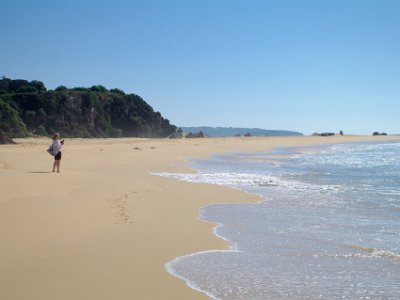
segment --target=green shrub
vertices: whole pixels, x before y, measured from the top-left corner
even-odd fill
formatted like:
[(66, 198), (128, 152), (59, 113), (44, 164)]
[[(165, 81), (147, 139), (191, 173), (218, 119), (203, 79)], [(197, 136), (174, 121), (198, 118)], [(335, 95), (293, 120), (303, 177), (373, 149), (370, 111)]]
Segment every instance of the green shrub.
[(100, 92), (106, 92), (108, 91), (104, 86), (100, 85), (95, 85), (90, 88), (91, 91)]
[(66, 91), (69, 89), (65, 86), (61, 85), (62, 86), (58, 86), (55, 90), (56, 91)]
[(33, 93), (38, 92), (38, 89), (36, 87), (32, 86), (24, 86), (20, 88), (15, 92), (20, 93)]
[(13, 108), (6, 102), (0, 98), (0, 127), (9, 137), (14, 138), (18, 138), (30, 136), (25, 124), (20, 118), (17, 111)]
[(111, 89), (110, 92), (122, 95), (126, 95), (124, 91), (120, 90), (121, 89), (113, 88), (115, 89)]

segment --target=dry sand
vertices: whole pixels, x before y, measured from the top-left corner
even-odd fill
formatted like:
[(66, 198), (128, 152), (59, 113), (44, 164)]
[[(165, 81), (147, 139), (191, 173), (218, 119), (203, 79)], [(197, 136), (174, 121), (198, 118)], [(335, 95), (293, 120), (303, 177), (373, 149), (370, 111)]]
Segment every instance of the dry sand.
[(400, 137), (344, 136), (329, 137), (219, 138), (170, 140), (164, 139), (67, 139), (64, 148), (60, 174), (50, 172), (52, 167), (52, 157), (45, 151), (51, 139), (29, 139), (17, 140), (18, 145), (0, 145), (0, 299), (11, 300), (70, 300), (175, 299), (208, 299), (204, 295), (188, 288), (184, 282), (168, 274), (164, 269), (164, 264), (178, 256), (205, 250), (228, 248), (227, 243), (212, 235), (212, 224), (198, 220), (199, 208), (209, 203), (228, 203), (260, 200), (255, 196), (224, 187), (178, 182), (172, 179), (154, 176), (149, 172), (188, 172), (187, 163), (189, 158), (208, 157), (215, 153), (242, 151), (263, 151), (280, 146), (297, 146), (354, 141), (400, 139)]

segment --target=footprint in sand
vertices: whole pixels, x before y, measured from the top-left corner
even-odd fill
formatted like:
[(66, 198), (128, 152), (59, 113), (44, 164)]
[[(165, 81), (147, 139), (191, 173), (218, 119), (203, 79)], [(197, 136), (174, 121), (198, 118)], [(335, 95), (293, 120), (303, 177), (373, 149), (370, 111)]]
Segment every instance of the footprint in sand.
[(1, 168), (5, 169), (9, 169), (9, 165), (7, 163), (0, 161), (1, 167)]
[(110, 200), (111, 204), (111, 209), (115, 210), (114, 217), (118, 220), (113, 224), (128, 223), (133, 223), (133, 219), (129, 213), (128, 204), (129, 195), (128, 194), (124, 194), (114, 199)]

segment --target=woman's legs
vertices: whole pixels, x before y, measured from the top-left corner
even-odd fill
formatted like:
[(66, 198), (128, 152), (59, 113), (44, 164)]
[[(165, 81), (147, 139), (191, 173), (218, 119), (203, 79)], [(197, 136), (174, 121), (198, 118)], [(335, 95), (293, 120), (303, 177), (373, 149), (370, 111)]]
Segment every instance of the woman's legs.
[(55, 160), (55, 164), (54, 162), (56, 169), (57, 167), (57, 173), (60, 173), (60, 161), (62, 160)]
[(57, 167), (57, 171), (59, 174), (60, 170), (60, 160), (55, 160), (53, 164), (53, 168), (52, 172), (56, 172), (55, 171)]
[(53, 172), (55, 172), (56, 167), (57, 169), (58, 174), (60, 171), (60, 166), (61, 156), (61, 152), (59, 152), (55, 157), (54, 163), (53, 166)]

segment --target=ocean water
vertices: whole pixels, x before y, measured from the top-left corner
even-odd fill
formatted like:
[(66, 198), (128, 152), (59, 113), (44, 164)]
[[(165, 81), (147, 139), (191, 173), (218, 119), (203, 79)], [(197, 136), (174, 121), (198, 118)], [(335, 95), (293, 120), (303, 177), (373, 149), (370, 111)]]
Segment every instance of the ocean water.
[(231, 249), (223, 251), (212, 250), (179, 257), (166, 264), (167, 271), (184, 280), (190, 287), (203, 292), (213, 299), (275, 299), (400, 299), (400, 142), (387, 142), (382, 143), (353, 143), (303, 148), (278, 149), (271, 153), (238, 153), (216, 156), (210, 160), (197, 160), (192, 162), (192, 167), (197, 170), (198, 174), (157, 174), (185, 181), (224, 185), (260, 195), (260, 202), (256, 204), (214, 204), (201, 208), (200, 219), (220, 224), (214, 230), (215, 234), (231, 242)]

